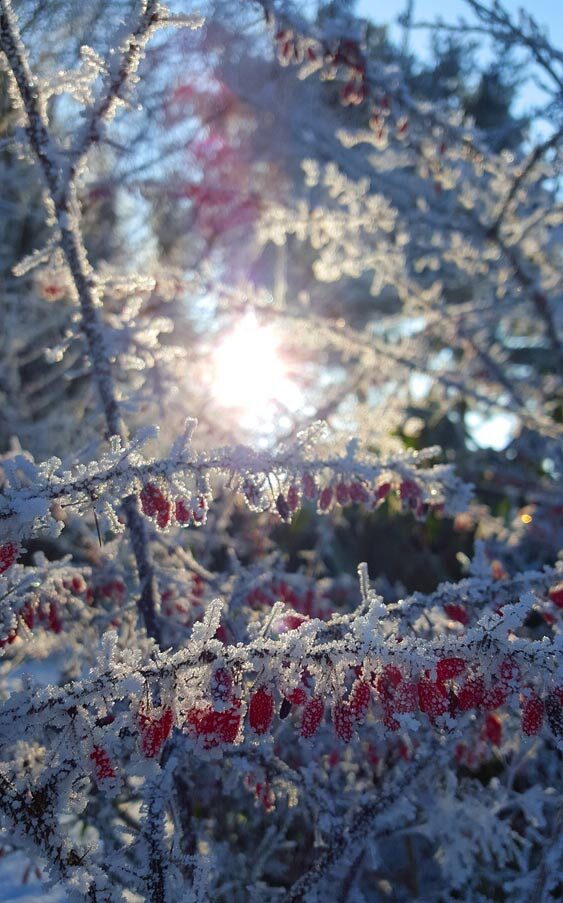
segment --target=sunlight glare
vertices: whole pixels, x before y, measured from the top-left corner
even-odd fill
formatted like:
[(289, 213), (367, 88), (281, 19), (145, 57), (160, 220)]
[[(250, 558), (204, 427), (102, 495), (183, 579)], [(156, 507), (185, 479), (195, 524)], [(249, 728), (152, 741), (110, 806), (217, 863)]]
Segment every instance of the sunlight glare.
[(303, 399), (299, 388), (289, 375), (287, 363), (280, 352), (278, 338), (273, 328), (259, 324), (254, 314), (246, 314), (240, 321), (221, 341), (216, 350), (213, 379), (213, 391), (217, 400), (222, 406), (236, 409), (242, 416), (241, 424), (248, 429), (274, 431), (280, 420), (280, 412), (295, 412), (302, 405)]

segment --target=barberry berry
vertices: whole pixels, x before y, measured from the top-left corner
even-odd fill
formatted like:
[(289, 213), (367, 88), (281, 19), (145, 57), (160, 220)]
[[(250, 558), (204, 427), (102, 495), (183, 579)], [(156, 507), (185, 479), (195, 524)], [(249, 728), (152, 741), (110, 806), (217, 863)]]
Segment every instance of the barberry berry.
[(449, 603), (443, 606), (445, 612), (451, 620), (455, 620), (464, 625), (469, 624), (469, 616), (467, 611), (463, 605), (455, 603)]
[(258, 734), (262, 734), (266, 733), (270, 726), (272, 721), (274, 709), (274, 702), (272, 694), (266, 688), (262, 687), (253, 693), (250, 699), (248, 714), (250, 726)]
[(479, 708), (482, 704), (485, 691), (484, 681), (480, 678), (469, 678), (458, 690), (455, 697), (458, 708), (462, 711), (467, 711), (473, 708)]
[(10, 542), (0, 546), (0, 574), (4, 573), (7, 569), (13, 565), (17, 559), (18, 555), (18, 548), (14, 543)]
[(369, 684), (363, 680), (359, 679), (355, 681), (350, 693), (349, 704), (350, 714), (355, 721), (362, 721), (367, 713), (371, 699), (371, 692)]
[(563, 690), (555, 690), (548, 694), (545, 703), (545, 710), (550, 728), (556, 737), (563, 737)]
[(312, 475), (306, 472), (303, 475), (301, 480), (303, 493), (305, 499), (310, 500), (314, 500), (317, 495), (317, 489), (315, 481)]
[(319, 727), (322, 721), (324, 713), (324, 705), (321, 697), (312, 697), (304, 707), (301, 724), (301, 735), (306, 738), (313, 736)]
[(459, 658), (447, 658), (439, 661), (436, 666), (437, 680), (440, 683), (454, 679), (462, 674), (466, 668), (466, 664), (464, 660)]
[(192, 509), (191, 508), (186, 500), (182, 498), (178, 498), (175, 502), (174, 516), (177, 523), (182, 526), (186, 526), (191, 522), (193, 515)]
[(339, 701), (333, 706), (332, 713), (332, 719), (335, 731), (339, 738), (348, 743), (352, 739), (353, 733), (353, 722), (349, 704), (345, 701)]
[(349, 489), (350, 500), (354, 503), (366, 504), (369, 500), (369, 493), (365, 485), (357, 480), (351, 483)]
[(95, 775), (97, 780), (100, 781), (107, 779), (111, 779), (116, 777), (116, 772), (108, 753), (104, 748), (98, 746), (94, 746), (90, 754), (90, 760), (93, 761), (95, 768)]
[(534, 694), (523, 701), (522, 706), (522, 732), (528, 736), (532, 736), (539, 733), (543, 724), (544, 714), (544, 702), (540, 697)]
[(553, 587), (549, 591), (549, 597), (552, 602), (559, 608), (563, 608), (563, 581)]
[(141, 507), (144, 514), (149, 517), (156, 519), (157, 524), (161, 529), (165, 529), (170, 520), (171, 510), (171, 502), (164, 494), (160, 488), (153, 483), (147, 483), (141, 491), (140, 495)]
[(299, 490), (295, 484), (291, 484), (287, 492), (287, 503), (290, 511), (293, 512), (296, 510), (299, 504)]
[(158, 716), (154, 711), (148, 714), (142, 706), (138, 715), (138, 721), (140, 737), (140, 747), (143, 754), (148, 758), (153, 758), (158, 755), (164, 743), (169, 736), (171, 732), (173, 724), (173, 713), (170, 707), (164, 708)]
[(202, 738), (204, 749), (211, 749), (224, 743), (231, 744), (236, 742), (239, 732), (241, 720), (240, 703), (239, 703), (224, 711), (215, 711), (210, 705), (199, 708), (191, 708), (186, 715), (186, 723), (188, 732), (198, 738)]
[(425, 678), (419, 680), (417, 685), (420, 710), (428, 715), (431, 720), (445, 713), (448, 709), (448, 703), (447, 694), (443, 684), (433, 682)]
[(502, 738), (502, 725), (499, 717), (493, 714), (487, 714), (484, 725), (483, 724), (482, 734), (483, 738), (487, 740), (496, 746), (500, 746)]
[(323, 488), (320, 494), (318, 504), (319, 510), (324, 512), (329, 510), (331, 506), (333, 497), (333, 491), (332, 487), (328, 486)]

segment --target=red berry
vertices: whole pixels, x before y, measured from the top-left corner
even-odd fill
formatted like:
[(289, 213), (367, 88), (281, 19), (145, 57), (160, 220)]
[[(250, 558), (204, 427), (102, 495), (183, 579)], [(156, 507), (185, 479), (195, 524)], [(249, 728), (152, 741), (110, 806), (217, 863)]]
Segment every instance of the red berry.
[(435, 718), (445, 713), (448, 709), (448, 702), (446, 690), (442, 684), (435, 683), (423, 677), (417, 684), (419, 704), (421, 711), (425, 712), (431, 719)]
[(502, 725), (499, 717), (493, 714), (487, 714), (483, 728), (482, 733), (483, 738), (489, 740), (494, 746), (500, 746), (502, 737)]
[(351, 690), (349, 701), (349, 707), (352, 718), (357, 721), (363, 720), (368, 710), (371, 699), (371, 692), (369, 684), (365, 680), (357, 679)]
[(308, 620), (307, 616), (294, 612), (293, 613), (289, 613), (283, 616), (281, 623), (283, 630), (293, 630), (298, 628)]
[(324, 705), (322, 699), (318, 697), (312, 697), (305, 706), (303, 712), (301, 726), (301, 735), (306, 738), (313, 736), (320, 725), (324, 714)]
[(350, 498), (353, 503), (359, 503), (366, 504), (369, 500), (369, 493), (365, 485), (361, 482), (356, 480), (351, 483), (349, 490)]
[(90, 754), (90, 759), (95, 763), (95, 775), (97, 780), (111, 779), (116, 777), (116, 771), (106, 750), (99, 746), (95, 746)]
[(143, 754), (148, 758), (153, 758), (157, 756), (166, 740), (171, 732), (173, 724), (173, 713), (171, 708), (166, 707), (158, 717), (155, 713), (146, 713), (142, 707), (139, 712), (138, 719), (140, 738), (140, 747)]
[(140, 495), (141, 507), (144, 514), (149, 517), (155, 518), (158, 526), (163, 529), (167, 526), (170, 520), (171, 510), (171, 503), (159, 487), (152, 483), (148, 483), (142, 489)]
[(304, 688), (299, 686), (293, 689), (293, 690), (286, 694), (286, 697), (292, 705), (304, 705), (307, 701), (307, 694)]
[(200, 526), (206, 523), (208, 510), (208, 503), (206, 497), (201, 495), (196, 499), (192, 501), (192, 518), (195, 526)]
[(549, 591), (549, 597), (552, 602), (559, 608), (563, 608), (563, 581), (553, 587)]
[(72, 591), (77, 594), (83, 593), (86, 589), (87, 585), (84, 579), (81, 575), (76, 575), (72, 578), (71, 585)]
[(444, 610), (450, 619), (457, 621), (466, 626), (469, 622), (469, 616), (464, 606), (454, 603), (449, 603), (444, 606)]
[(349, 704), (343, 700), (334, 705), (332, 712), (332, 719), (334, 727), (336, 733), (344, 742), (348, 743), (352, 739), (353, 733), (353, 722)]
[(459, 658), (447, 658), (439, 661), (436, 666), (437, 680), (440, 683), (454, 679), (462, 674), (466, 667), (466, 664), (464, 660)]
[(60, 618), (57, 604), (54, 602), (49, 603), (47, 614), (48, 629), (57, 634), (62, 633), (62, 623)]
[(271, 811), (275, 805), (275, 796), (272, 789), (268, 783), (264, 783), (258, 782), (255, 787), (255, 794), (256, 798), (263, 806), (266, 811)]
[(393, 712), (388, 703), (384, 703), (383, 706), (384, 713), (383, 720), (384, 724), (388, 730), (397, 731), (400, 726), (399, 722), (393, 717)]
[(399, 668), (393, 665), (385, 665), (381, 674), (375, 678), (375, 686), (377, 690), (383, 698), (391, 698), (393, 689), (398, 687), (403, 680), (403, 676)]
[(193, 513), (190, 507), (185, 499), (180, 498), (175, 501), (175, 521), (182, 526), (188, 525), (192, 519)]
[(563, 736), (563, 690), (555, 690), (548, 695), (545, 702), (545, 709), (549, 724), (554, 736), (559, 737)]
[(523, 733), (529, 736), (538, 734), (542, 727), (544, 716), (544, 704), (542, 699), (537, 694), (525, 699), (522, 705), (522, 729)]
[(409, 713), (417, 710), (419, 703), (418, 688), (417, 684), (413, 683), (402, 682), (394, 691), (392, 702), (390, 704), (396, 713)]
[(499, 675), (504, 686), (512, 686), (520, 681), (520, 667), (512, 658), (506, 658), (501, 663), (499, 670)]
[(405, 502), (411, 507), (415, 507), (417, 502), (421, 499), (422, 493), (417, 483), (412, 480), (404, 480), (400, 485), (399, 493), (401, 501)]
[(470, 678), (461, 686), (456, 695), (456, 701), (458, 706), (461, 711), (467, 711), (473, 708), (479, 708), (482, 704), (485, 691), (484, 683), (481, 678)]
[(20, 616), (30, 631), (33, 627), (35, 619), (35, 610), (33, 604), (30, 602), (26, 602), (20, 611)]
[(241, 719), (240, 703), (224, 711), (215, 711), (210, 705), (199, 708), (194, 708), (187, 711), (186, 721), (189, 733), (203, 739), (204, 749), (210, 749), (216, 747), (223, 743), (231, 744), (235, 742), (238, 737)]
[(310, 473), (305, 473), (302, 477), (302, 486), (304, 498), (308, 500), (312, 500), (316, 498), (317, 494), (317, 488), (313, 477)]
[(18, 548), (14, 543), (10, 542), (0, 546), (0, 574), (4, 573), (7, 569), (13, 565), (17, 559), (18, 555)]
[(210, 686), (212, 698), (216, 701), (228, 702), (232, 699), (233, 679), (231, 673), (225, 668), (220, 667), (216, 669), (211, 679), (211, 686)]
[(331, 486), (322, 489), (320, 495), (318, 504), (321, 511), (328, 511), (332, 503), (333, 495), (333, 491)]
[(343, 506), (347, 504), (350, 500), (350, 489), (348, 485), (343, 482), (339, 482), (336, 486), (335, 490), (336, 500), (339, 505)]
[(381, 501), (385, 499), (389, 493), (391, 489), (391, 484), (388, 482), (386, 482), (381, 484), (377, 487), (375, 495), (376, 501)]
[(258, 734), (264, 734), (270, 726), (272, 721), (274, 709), (274, 702), (272, 694), (264, 688), (259, 688), (251, 697), (249, 705), (249, 722), (254, 731)]
[(299, 490), (295, 484), (291, 484), (287, 492), (287, 503), (290, 511), (293, 512), (298, 508), (299, 504)]
[(508, 693), (505, 687), (497, 683), (495, 686), (486, 688), (483, 694), (482, 707), (487, 710), (493, 710), (498, 708), (505, 704), (508, 696)]

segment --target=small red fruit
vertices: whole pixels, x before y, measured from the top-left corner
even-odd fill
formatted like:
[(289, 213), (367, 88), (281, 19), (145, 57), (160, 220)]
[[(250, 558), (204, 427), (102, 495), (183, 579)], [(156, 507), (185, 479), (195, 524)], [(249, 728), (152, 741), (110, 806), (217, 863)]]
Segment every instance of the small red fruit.
[(353, 735), (353, 722), (349, 704), (343, 700), (334, 705), (332, 712), (332, 719), (334, 727), (336, 733), (344, 742), (349, 743)]
[(425, 678), (418, 681), (418, 695), (420, 710), (426, 713), (432, 719), (444, 714), (448, 709), (448, 702), (446, 690), (442, 684), (435, 683)]
[(301, 726), (301, 735), (307, 739), (314, 735), (321, 723), (324, 713), (324, 705), (322, 699), (318, 697), (312, 697), (305, 706), (303, 712)]
[(522, 732), (528, 736), (532, 736), (538, 734), (543, 724), (545, 707), (542, 699), (537, 694), (525, 699), (522, 705)]
[(173, 714), (171, 708), (166, 707), (158, 717), (154, 712), (148, 714), (142, 707), (139, 712), (138, 719), (140, 738), (140, 747), (143, 754), (148, 758), (153, 758), (157, 756), (166, 740), (171, 732), (173, 724)]
[(549, 597), (552, 602), (559, 608), (563, 608), (563, 581), (553, 587), (549, 591)]
[(352, 718), (356, 721), (362, 721), (365, 717), (367, 713), (371, 699), (371, 692), (369, 684), (365, 680), (357, 679), (352, 687), (349, 700), (349, 708)]
[(499, 717), (493, 714), (487, 714), (483, 728), (482, 733), (483, 738), (489, 741), (496, 746), (500, 746), (502, 738), (502, 725)]
[(97, 780), (101, 781), (105, 779), (111, 779), (116, 777), (116, 771), (106, 750), (99, 746), (95, 746), (90, 754), (90, 759), (94, 762), (95, 768), (95, 775)]
[(449, 603), (444, 606), (444, 610), (450, 619), (457, 621), (466, 626), (469, 622), (469, 616), (464, 606), (454, 603)]
[(439, 661), (436, 666), (437, 680), (440, 683), (454, 679), (462, 674), (466, 668), (466, 664), (464, 660), (459, 658), (447, 658)]
[(18, 555), (18, 548), (14, 543), (10, 542), (0, 546), (0, 574), (4, 573), (7, 569), (13, 565), (17, 559)]
[(274, 702), (272, 694), (269, 691), (262, 687), (252, 694), (249, 705), (249, 722), (254, 731), (258, 734), (262, 734), (266, 733), (270, 726), (272, 721), (274, 709)]

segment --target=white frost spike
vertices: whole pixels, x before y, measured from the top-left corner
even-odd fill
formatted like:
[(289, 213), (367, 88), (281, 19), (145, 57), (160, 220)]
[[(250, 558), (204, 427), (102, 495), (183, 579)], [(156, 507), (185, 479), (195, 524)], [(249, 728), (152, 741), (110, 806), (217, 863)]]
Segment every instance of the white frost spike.
[(191, 643), (198, 645), (202, 645), (212, 639), (219, 628), (222, 614), (224, 609), (224, 601), (220, 599), (214, 599), (208, 604), (202, 621), (194, 624), (191, 636)]

